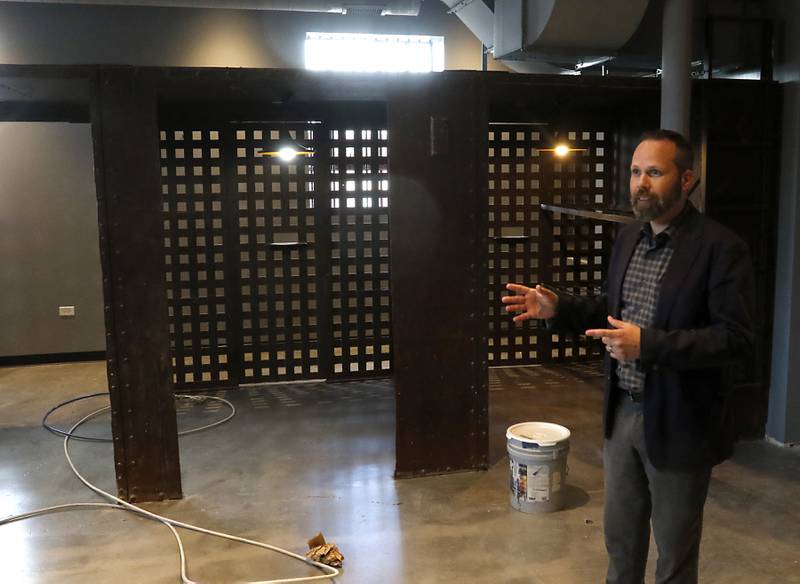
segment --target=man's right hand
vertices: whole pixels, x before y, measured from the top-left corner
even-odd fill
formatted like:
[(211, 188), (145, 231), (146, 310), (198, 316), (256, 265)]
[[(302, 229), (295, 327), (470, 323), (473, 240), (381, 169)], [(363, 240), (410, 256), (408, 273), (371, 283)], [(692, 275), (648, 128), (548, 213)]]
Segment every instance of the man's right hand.
[(550, 290), (539, 285), (532, 288), (513, 283), (507, 283), (506, 288), (517, 295), (503, 297), (502, 301), (506, 306), (506, 312), (519, 312), (512, 320), (517, 323), (532, 319), (550, 319), (556, 316), (558, 304), (558, 296)]

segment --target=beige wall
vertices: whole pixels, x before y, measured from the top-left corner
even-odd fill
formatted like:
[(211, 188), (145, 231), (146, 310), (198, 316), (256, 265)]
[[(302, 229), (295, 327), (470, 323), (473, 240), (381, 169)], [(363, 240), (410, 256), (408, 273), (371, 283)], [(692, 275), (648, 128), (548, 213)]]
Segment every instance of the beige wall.
[[(418, 17), (362, 17), (315, 13), (210, 9), (160, 8), (0, 2), (0, 64), (121, 64), (151, 66), (290, 68), (303, 68), (303, 42), (307, 31), (441, 35), (445, 37), (446, 69), (480, 69), (480, 43), (456, 16), (447, 14), (446, 6), (438, 0), (426, 0)], [(490, 70), (505, 70), (504, 66), (490, 59)]]
[[(31, 355), (105, 350), (103, 304), (96, 201), (93, 168), (91, 132), (89, 124), (0, 122), (0, 230), (0, 356)], [(65, 318), (57, 316), (59, 305), (76, 306), (76, 316)]]

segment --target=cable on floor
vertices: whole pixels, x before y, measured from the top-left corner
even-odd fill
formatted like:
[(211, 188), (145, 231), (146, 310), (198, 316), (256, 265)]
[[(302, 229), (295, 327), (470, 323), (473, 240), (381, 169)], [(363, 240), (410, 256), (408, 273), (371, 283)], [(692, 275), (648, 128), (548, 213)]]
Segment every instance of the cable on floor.
[[(62, 402), (51, 408), (44, 416), (41, 423), (43, 427), (52, 433), (63, 437), (68, 436), (73, 439), (94, 442), (113, 442), (111, 438), (83, 436), (57, 428), (48, 423), (49, 417), (57, 411), (66, 406), (76, 402), (92, 398), (104, 396), (109, 396), (109, 392), (101, 392), (76, 397)], [(178, 435), (182, 436), (206, 430), (223, 424), (235, 416), (236, 412), (235, 408), (231, 402), (222, 398), (214, 396), (179, 394), (175, 394), (175, 398), (179, 400), (186, 400), (199, 404), (203, 404), (209, 400), (217, 401), (222, 403), (230, 409), (229, 415), (222, 419), (206, 425), (179, 432)]]
[[(198, 526), (174, 520), (151, 512), (123, 500), (97, 487), (82, 476), (75, 466), (70, 455), (69, 443), (72, 438), (95, 441), (106, 441), (101, 438), (82, 437), (74, 433), (81, 425), (93, 418), (109, 410), (111, 406), (106, 406), (88, 414), (78, 421), (66, 432), (53, 428), (51, 431), (64, 436), (63, 448), (66, 459), (73, 473), (89, 489), (113, 503), (79, 503), (60, 505), (39, 509), (0, 520), (0, 527), (10, 523), (51, 513), (91, 508), (110, 508), (129, 511), (145, 518), (157, 521), (168, 528), (176, 540), (180, 558), (182, 584), (199, 584), (189, 578), (184, 546), (176, 527), (277, 552), (299, 560), (324, 572), (320, 575), (304, 577), (251, 581), (246, 584), (283, 584), (332, 579), (341, 574), (338, 569), (309, 559), (303, 556), (269, 544), (203, 528)], [(184, 435), (220, 425), (235, 415), (235, 406), (226, 400), (212, 396), (204, 396), (200, 398), (193, 396), (185, 396), (194, 399), (214, 399), (222, 401), (229, 405), (232, 411), (228, 417), (221, 421), (180, 433)], [(43, 423), (56, 409), (79, 400), (106, 394), (93, 394), (73, 399), (58, 405), (46, 414)]]

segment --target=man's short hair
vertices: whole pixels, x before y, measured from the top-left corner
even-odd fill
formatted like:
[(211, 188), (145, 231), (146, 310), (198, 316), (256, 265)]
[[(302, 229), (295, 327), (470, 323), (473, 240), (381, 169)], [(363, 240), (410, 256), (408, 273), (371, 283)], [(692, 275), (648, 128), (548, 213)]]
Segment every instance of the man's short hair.
[(687, 170), (693, 169), (694, 161), (694, 156), (693, 149), (691, 145), (682, 134), (671, 130), (661, 129), (643, 132), (639, 142), (650, 140), (657, 141), (667, 141), (675, 145), (676, 150), (674, 158), (674, 162), (681, 175)]

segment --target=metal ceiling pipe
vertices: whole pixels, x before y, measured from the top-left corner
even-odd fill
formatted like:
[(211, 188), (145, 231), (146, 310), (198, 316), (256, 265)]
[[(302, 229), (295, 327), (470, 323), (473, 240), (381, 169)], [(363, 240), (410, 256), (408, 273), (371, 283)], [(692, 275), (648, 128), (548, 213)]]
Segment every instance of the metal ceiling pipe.
[(345, 14), (349, 13), (403, 16), (418, 16), (422, 0), (319, 0), (23, 0), (24, 2), (58, 4), (83, 4), (129, 6), (164, 7), (263, 10), (303, 12), (319, 12)]
[(661, 128), (674, 130), (689, 138), (690, 133), (691, 78), (692, 36), (692, 0), (665, 0), (663, 18), (661, 92)]
[(481, 42), (485, 47), (492, 47), (494, 40), (494, 12), (483, 1), (479, 0), (441, 0), (449, 8), (448, 13), (457, 16), (464, 24)]
[[(495, 18), (493, 10), (482, 0), (441, 0), (449, 8), (448, 12), (458, 17), (462, 22), (481, 42), (484, 46), (493, 50)], [(549, 64), (544, 61), (524, 61), (500, 60), (504, 65), (516, 72), (523, 73), (556, 74), (564, 73), (566, 69)]]

